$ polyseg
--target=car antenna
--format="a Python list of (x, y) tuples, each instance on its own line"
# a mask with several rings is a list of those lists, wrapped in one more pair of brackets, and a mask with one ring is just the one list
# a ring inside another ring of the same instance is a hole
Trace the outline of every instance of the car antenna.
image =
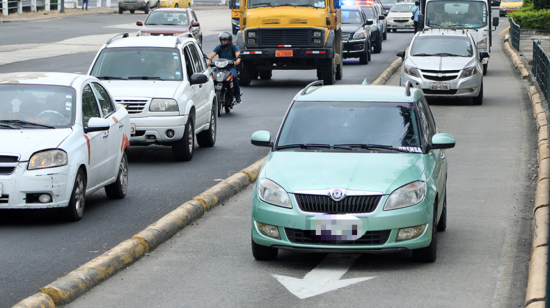
[(130, 35), (127, 33), (120, 33), (116, 35), (115, 35), (109, 39), (106, 43), (106, 45), (110, 44), (116, 37), (121, 36), (123, 37), (121, 38), (126, 38)]
[(309, 84), (304, 88), (300, 94), (303, 95), (307, 94), (308, 89), (313, 86), (323, 86), (324, 84), (325, 83), (321, 80), (317, 80)]
[(406, 96), (411, 96), (411, 92), (410, 89), (412, 85), (411, 81), (407, 81), (405, 85), (406, 89), (406, 93), (405, 91)]

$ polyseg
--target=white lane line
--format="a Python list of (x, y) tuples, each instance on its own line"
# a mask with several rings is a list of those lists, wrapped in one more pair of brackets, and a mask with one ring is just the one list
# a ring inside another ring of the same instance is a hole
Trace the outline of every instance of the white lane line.
[(321, 263), (301, 279), (280, 275), (272, 275), (292, 293), (300, 299), (304, 299), (318, 295), (354, 284), (372, 279), (377, 277), (367, 277), (339, 280), (349, 269), (360, 255), (335, 255), (329, 254)]

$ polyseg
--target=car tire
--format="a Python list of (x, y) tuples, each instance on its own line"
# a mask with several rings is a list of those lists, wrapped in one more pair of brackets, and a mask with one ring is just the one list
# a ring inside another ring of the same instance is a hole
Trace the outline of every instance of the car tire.
[(123, 14), (124, 9), (123, 11), (123, 9), (119, 7), (118, 12), (119, 14)]
[(172, 144), (172, 151), (174, 159), (178, 161), (189, 161), (192, 159), (194, 152), (194, 128), (193, 121), (190, 116), (188, 120), (185, 127), (184, 134), (181, 140), (177, 141)]
[(446, 196), (445, 194), (443, 204), (443, 208), (441, 216), (437, 225), (437, 231), (439, 232), (443, 232), (446, 230), (447, 220), (447, 207)]
[(251, 82), (251, 69), (246, 62), (242, 62), (241, 64), (240, 77), (240, 81), (239, 79), (240, 85), (241, 86), (249, 86)]
[(177, 3), (174, 5), (174, 8), (178, 8), (179, 7)]
[(387, 29), (385, 29), (383, 35), (383, 40), (387, 40)]
[(368, 54), (368, 60), (370, 63), (372, 56), (372, 46), (370, 41), (369, 39)]
[(106, 194), (109, 199), (120, 199), (124, 198), (127, 192), (128, 184), (128, 167), (127, 156), (125, 152), (124, 152), (120, 161), (118, 174), (115, 182), (106, 186), (105, 189)]
[(432, 237), (429, 246), (422, 248), (418, 249), (414, 249), (412, 252), (413, 260), (420, 262), (424, 262), (429, 263), (435, 262), (437, 257), (437, 208), (438, 207), (434, 206), (432, 228)]
[(479, 94), (478, 95), (478, 96), (473, 98), (473, 104), (476, 105), (482, 105), (483, 101), (483, 82), (482, 82)]
[(277, 258), (278, 250), (277, 248), (273, 248), (260, 245), (255, 243), (253, 239), (251, 239), (252, 252), (253, 256), (256, 260), (263, 261), (275, 260)]
[(270, 80), (272, 77), (272, 70), (260, 70), (259, 73), (260, 79), (263, 80)]
[(342, 61), (341, 59), (336, 68), (336, 80), (342, 80), (343, 76), (343, 59)]
[(335, 59), (333, 58), (325, 61), (321, 62), (320, 73), (321, 80), (323, 80), (323, 84), (326, 85), (331, 85), (335, 84), (336, 79), (335, 68)]
[(373, 49), (373, 52), (377, 54), (380, 53), (381, 53), (382, 47), (382, 41), (383, 41), (381, 36), (379, 36), (379, 38), (377, 42), (376, 43), (376, 44)]
[(488, 63), (484, 64), (483, 65), (483, 75), (485, 76), (487, 74), (488, 68)]
[(221, 90), (216, 90), (216, 94), (217, 102), (216, 108), (218, 116), (219, 117), (221, 117), (222, 103), (222, 98), (223, 94), (222, 94)]
[(79, 221), (83, 216), (85, 206), (86, 184), (87, 183), (86, 178), (84, 171), (80, 168), (77, 173), (68, 206), (60, 209), (60, 213), (63, 218), (68, 221)]
[(368, 48), (366, 48), (364, 53), (360, 55), (359, 59), (359, 63), (362, 64), (368, 64), (369, 60), (369, 52)]
[(130, 13), (133, 14), (135, 13), (135, 10), (130, 10)]
[(144, 9), (144, 13), (147, 14), (149, 13), (149, 6), (148, 5), (150, 4), (146, 3), (146, 5)]
[(210, 127), (206, 130), (201, 132), (202, 133), (197, 134), (197, 142), (200, 147), (213, 147), (216, 141), (217, 131), (217, 124), (216, 109), (214, 104), (213, 107), (211, 111), (210, 123)]

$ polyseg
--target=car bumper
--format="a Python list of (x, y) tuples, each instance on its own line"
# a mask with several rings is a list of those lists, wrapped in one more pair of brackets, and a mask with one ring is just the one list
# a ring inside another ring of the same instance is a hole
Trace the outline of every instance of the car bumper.
[[(13, 173), (8, 175), (0, 175), (1, 194), (0, 201), (0, 209), (40, 209), (49, 208), (66, 207), (69, 202), (72, 186), (67, 183), (73, 183), (70, 179), (71, 169), (68, 165), (59, 167), (34, 170), (27, 170), (27, 162), (18, 164)], [(41, 203), (37, 200), (32, 200), (28, 195), (30, 194), (50, 194), (52, 201), (47, 203)]]
[(352, 41), (345, 41), (343, 45), (343, 51), (344, 57), (348, 58), (351, 57), (358, 57), (363, 53), (364, 53), (367, 46), (367, 44), (365, 40), (354, 40)]
[(140, 10), (145, 8), (147, 4), (145, 3), (147, 2), (138, 2), (134, 3), (119, 3), (119, 8), (121, 8), (125, 10)]
[(414, 29), (414, 23), (411, 19), (408, 20), (404, 22), (392, 22), (388, 21), (387, 28), (390, 29)]
[[(314, 240), (305, 240), (310, 234), (302, 238), (302, 234), (308, 234), (312, 227), (312, 219), (319, 214), (302, 212), (297, 206), (293, 199), (293, 209), (282, 208), (265, 203), (254, 195), (252, 201), (252, 237), (255, 243), (260, 245), (282, 249), (307, 252), (368, 253), (383, 253), (422, 248), (427, 246), (431, 243), (432, 230), (431, 226), (433, 209), (432, 205), (426, 200), (416, 205), (398, 210), (386, 211), (381, 210), (387, 197), (383, 198), (374, 213), (353, 215), (362, 221), (363, 235), (359, 244), (354, 241), (333, 242)], [(415, 239), (397, 242), (396, 239), (399, 229), (426, 224), (423, 234)], [(277, 226), (280, 234), (280, 239), (269, 237), (261, 233), (258, 229), (256, 222)], [(370, 238), (374, 239), (369, 242)]]
[[(402, 85), (405, 85), (407, 81), (411, 82), (413, 86), (422, 89), (426, 97), (454, 97), (458, 98), (469, 97), (477, 97), (480, 91), (482, 82), (482, 75), (481, 72), (473, 76), (465, 78), (458, 78), (448, 81), (436, 81), (425, 79), (422, 77), (414, 77), (404, 73), (401, 76)], [(448, 90), (435, 90), (430, 87), (436, 84), (440, 85), (443, 84), (448, 84)]]
[[(270, 48), (258, 48), (250, 47), (246, 49), (240, 51), (243, 58), (248, 60), (259, 59), (279, 59), (283, 60), (292, 59), (298, 59), (321, 58), (333, 58), (333, 49), (317, 48), (276, 48), (278, 49)], [(282, 55), (282, 51), (284, 51), (293, 54), (290, 56), (286, 55)]]
[[(182, 116), (151, 117), (135, 118), (130, 118), (130, 123), (135, 125), (136, 133), (130, 137), (130, 145), (141, 145), (170, 143), (176, 141), (181, 140), (183, 137), (188, 117), (189, 116), (186, 115)], [(168, 137), (167, 135), (170, 130), (174, 132), (173, 137)]]

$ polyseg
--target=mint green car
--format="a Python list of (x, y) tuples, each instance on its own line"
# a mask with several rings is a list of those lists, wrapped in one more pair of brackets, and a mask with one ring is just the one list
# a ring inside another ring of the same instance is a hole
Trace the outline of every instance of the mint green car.
[(276, 259), (279, 249), (302, 252), (367, 253), (385, 253), (411, 250), (415, 261), (434, 262), (437, 256), (437, 232), (446, 230), (446, 200), (447, 163), (444, 149), (455, 147), (455, 139), (450, 135), (439, 132), (422, 91), (413, 87), (400, 87), (365, 85), (346, 85), (324, 86), (319, 81), (309, 85), (294, 97), (275, 139), (266, 131), (255, 132), (251, 139), (252, 144), (271, 148), (254, 186), (252, 197), (252, 254), (258, 260)]

